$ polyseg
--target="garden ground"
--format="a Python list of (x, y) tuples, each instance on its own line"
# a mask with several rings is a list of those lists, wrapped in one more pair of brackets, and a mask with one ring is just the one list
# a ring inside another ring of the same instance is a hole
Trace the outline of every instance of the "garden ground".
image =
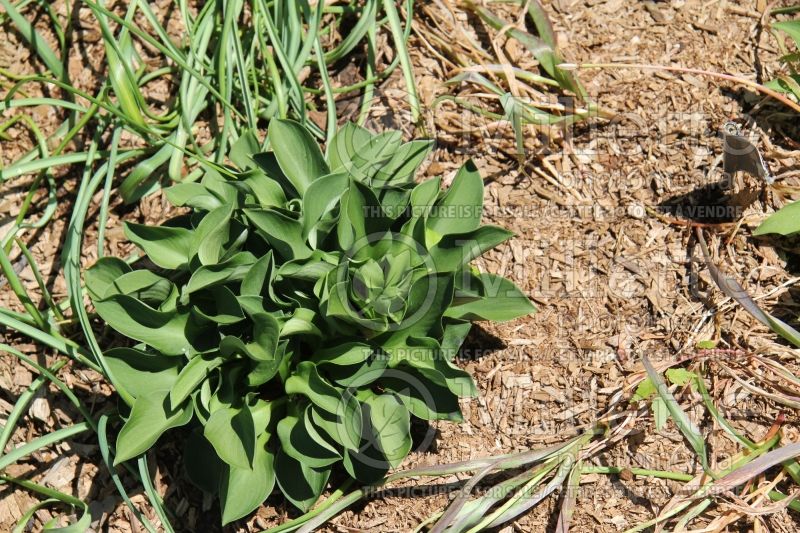
[[(616, 119), (597, 118), (568, 127), (529, 128), (523, 166), (516, 156), (510, 124), (481, 117), (436, 98), (463, 88), (443, 83), (457, 74), (452, 55), (472, 34), (509, 63), (525, 67), (536, 63), (518, 42), (498, 38), (448, 0), (419, 3), (409, 47), (424, 111), (424, 127), (412, 128), (399, 72), (377, 91), (371, 127), (402, 127), (408, 135), (426, 134), (438, 142), (424, 174), (450, 176), (471, 156), (487, 179), (485, 220), (514, 230), (518, 236), (480, 263), (480, 268), (510, 277), (533, 298), (540, 312), (508, 324), (476, 326), (462, 351), (460, 364), (474, 376), (481, 395), (463, 402), (464, 423), (438, 423), (432, 446), (411, 454), (402, 467), (445, 463), (539, 447), (558, 442), (593, 426), (614, 402), (623, 409), (643, 373), (642, 354), (662, 368), (677, 361), (706, 365), (716, 404), (739, 431), (758, 441), (782, 415), (784, 442), (800, 442), (798, 414), (748, 390), (738, 380), (761, 371), (753, 353), (781, 363), (798, 375), (797, 354), (723, 295), (711, 281), (692, 236), (695, 227), (703, 227), (715, 262), (728, 270), (763, 307), (782, 317), (797, 316), (793, 275), (784, 254), (750, 234), (764, 217), (784, 204), (798, 185), (800, 151), (798, 129), (773, 127), (776, 108), (736, 85), (694, 75), (623, 69), (582, 70), (577, 73), (592, 99)], [(546, 4), (567, 62), (675, 64), (767, 80), (778, 66), (774, 38), (762, 29), (761, 2), (683, 0), (671, 3), (612, 0), (556, 0)], [(140, 531), (112, 484), (95, 445), (75, 439), (9, 467), (7, 475), (30, 477), (90, 502), (96, 531)], [(680, 482), (622, 475), (584, 474), (572, 524), (575, 531), (617, 532), (651, 519), (681, 487)], [(752, 113), (751, 128), (778, 183), (769, 189), (747, 182), (758, 193), (741, 205), (743, 217), (723, 222), (694, 216), (709, 201), (696, 193), (712, 184), (722, 151), (721, 124)], [(614, 434), (621, 437), (587, 459), (587, 463), (697, 473), (701, 466), (673, 423), (656, 432), (650, 410), (643, 408)], [(344, 512), (325, 527), (330, 531), (408, 531), (446, 505), (449, 496), (421, 479), (412, 494), (401, 491)], [(150, 455), (157, 488), (186, 531), (213, 531), (218, 520), (217, 504), (184, 481), (180, 471), (180, 434), (175, 435)], [(134, 208), (115, 201), (108, 225), (108, 254), (124, 256), (133, 250), (121, 233), (121, 220), (159, 222), (171, 215), (165, 199), (156, 193)], [(60, 216), (43, 230), (26, 235), (32, 252), (50, 278), (54, 297), (66, 296), (57, 258), (70, 203), (60, 202)], [(53, 388), (40, 396), (11, 442), (21, 443), (78, 417)], [(99, 412), (116, 406), (112, 389), (93, 372), (72, 363), (58, 374)], [(698, 418), (714, 465), (721, 467), (736, 449), (704, 413), (695, 392), (677, 391), (682, 407)], [(0, 417), (36, 376), (10, 358), (0, 358)], [(256, 531), (279, 523), (295, 513), (276, 494), (250, 518), (227, 527), (224, 531)], [(16, 34), (0, 28), (0, 66), (21, 75), (36, 70)], [(0, 491), (0, 530), (10, 530), (36, 498), (6, 485)], [(505, 530), (552, 531), (560, 497), (556, 493)], [(85, 61), (69, 65), (73, 77), (91, 86), (99, 77), (91, 62), (98, 52), (98, 30), (87, 26), (82, 34)], [(785, 510), (768, 515), (742, 518), (734, 530), (750, 531), (757, 520), (771, 531), (797, 531), (798, 516)], [(26, 191), (24, 178), (3, 184), (0, 215), (11, 218)], [(17, 142), (0, 144), (4, 164), (31, 146), (22, 128), (10, 130)], [(50, 354), (18, 337), (7, 336), (6, 342), (45, 361)], [(359, 77), (355, 63), (347, 63), (334, 76), (334, 83), (346, 84)], [(77, 175), (60, 176), (59, 197), (73, 199)], [(85, 266), (95, 262), (96, 219), (86, 241)], [(522, 7), (492, 7), (513, 21), (522, 19)], [(343, 121), (358, 104), (343, 97), (339, 111)], [(698, 350), (698, 341), (717, 340), (717, 353)], [(48, 129), (59, 125), (45, 112), (35, 118)], [(24, 282), (35, 284), (30, 267), (18, 262)], [(17, 306), (7, 286), (0, 295), (3, 306)], [(169, 88), (153, 87), (152, 99), (168, 98)], [(723, 505), (711, 510), (707, 520), (731, 510)], [(487, 99), (471, 94), (472, 101), (497, 108)], [(48, 510), (36, 513), (40, 524), (48, 521)], [(387, 42), (382, 61), (390, 61), (392, 52)]]

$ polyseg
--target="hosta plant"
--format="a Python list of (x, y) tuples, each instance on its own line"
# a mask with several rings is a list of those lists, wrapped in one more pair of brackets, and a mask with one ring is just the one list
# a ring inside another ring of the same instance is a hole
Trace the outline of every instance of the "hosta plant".
[(344, 126), (328, 144), (326, 156), (299, 123), (273, 120), (267, 138), (271, 151), (262, 151), (254, 135), (242, 136), (229, 155), (234, 166), (209, 168), (200, 183), (181, 183), (166, 190), (168, 200), (186, 213), (157, 227), (128, 223), (124, 231), (156, 268), (133, 268), (118, 258), (103, 258), (85, 273), (86, 285), (98, 315), (113, 329), (136, 342), (130, 347), (117, 347), (104, 352), (107, 370), (129, 408), (116, 442), (116, 463), (144, 454), (170, 427), (187, 426), (184, 460), (189, 477), (203, 489), (220, 494), (223, 523), (247, 515), (271, 493), (276, 483), (289, 502), (306, 511), (319, 497), (333, 468), (340, 465), (354, 480), (370, 484), (401, 462), (411, 449), (410, 416), (426, 420), (461, 420), (457, 398), (476, 394), (471, 377), (452, 362), (474, 320), (508, 320), (533, 312), (532, 304), (511, 281), (475, 270), (469, 262), (513, 235), (503, 228), (481, 224), (483, 181), (473, 165), (467, 162), (444, 192), (438, 178), (416, 183), (414, 175), (432, 146), (426, 141), (401, 142), (399, 131), (375, 135), (354, 125)]

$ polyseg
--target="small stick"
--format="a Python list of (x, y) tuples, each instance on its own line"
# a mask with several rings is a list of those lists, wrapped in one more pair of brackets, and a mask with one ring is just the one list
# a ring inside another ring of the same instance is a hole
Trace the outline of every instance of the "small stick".
[(743, 78), (728, 74), (694, 68), (690, 68), (660, 65), (632, 63), (595, 63), (597, 64), (587, 63), (578, 64), (572, 63), (563, 63), (556, 66), (560, 69), (569, 71), (581, 69), (606, 69), (627, 68), (643, 70), (650, 70), (665, 71), (695, 74), (732, 81), (750, 87), (763, 94), (770, 96), (796, 111), (800, 113), (800, 104), (793, 101), (778, 92), (756, 82)]

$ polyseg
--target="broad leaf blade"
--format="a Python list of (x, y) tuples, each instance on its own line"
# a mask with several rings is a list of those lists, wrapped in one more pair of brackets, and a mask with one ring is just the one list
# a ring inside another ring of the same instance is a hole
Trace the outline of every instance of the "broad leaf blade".
[(209, 418), (204, 428), (204, 435), (212, 445), (220, 458), (232, 467), (243, 469), (250, 469), (253, 464), (256, 441), (255, 431), (252, 414), (246, 406), (240, 409), (234, 408), (221, 408), (214, 411)]
[(275, 455), (268, 447), (269, 434), (264, 433), (259, 436), (255, 448), (252, 468), (245, 468), (229, 467), (227, 476), (223, 476), (223, 480), (220, 487), (220, 499), (222, 510), (222, 521), (223, 525), (248, 515), (260, 505), (272, 492), (275, 482)]
[(775, 213), (771, 215), (763, 222), (759, 226), (752, 234), (757, 236), (769, 234), (779, 234), (785, 236), (791, 235), (800, 232), (800, 202), (794, 202), (785, 206)]
[(275, 119), (270, 122), (269, 129), (269, 140), (280, 168), (300, 195), (304, 196), (307, 189), (314, 180), (329, 173), (329, 169), (317, 144), (306, 128), (291, 120)]
[(142, 454), (155, 444), (158, 438), (168, 429), (184, 425), (190, 421), (193, 412), (191, 402), (186, 402), (186, 404), (175, 410), (171, 409), (168, 398), (169, 390), (154, 390), (139, 397), (135, 401), (130, 414), (117, 439), (115, 465)]
[(276, 456), (275, 467), (278, 485), (287, 499), (303, 512), (307, 512), (319, 498), (327, 482), (330, 472), (330, 467), (315, 468), (307, 466), (291, 457), (281, 450)]
[(126, 222), (124, 226), (125, 235), (132, 242), (144, 250), (150, 260), (160, 267), (168, 269), (177, 269), (185, 267), (191, 258), (194, 234), (186, 228), (163, 226), (149, 226)]

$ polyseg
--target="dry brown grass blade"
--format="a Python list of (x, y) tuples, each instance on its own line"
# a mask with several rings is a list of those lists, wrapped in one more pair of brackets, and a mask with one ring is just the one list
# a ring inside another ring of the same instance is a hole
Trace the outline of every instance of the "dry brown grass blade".
[(741, 285), (737, 280), (732, 277), (724, 275), (711, 259), (710, 253), (701, 229), (696, 227), (696, 235), (706, 262), (710, 275), (720, 290), (738, 303), (750, 314), (760, 322), (796, 346), (800, 346), (800, 333), (789, 325), (763, 311)]
[(796, 409), (800, 409), (800, 401), (793, 400), (787, 396), (770, 392), (741, 378), (739, 375), (730, 368), (722, 363), (719, 363), (725, 372), (733, 378), (736, 382), (749, 391), (769, 399), (779, 404)]
[(556, 525), (555, 533), (568, 533), (577, 502), (577, 495), (580, 488), (580, 482), (582, 465), (582, 461), (579, 460), (573, 468), (565, 487), (566, 492), (563, 497), (562, 503)]

